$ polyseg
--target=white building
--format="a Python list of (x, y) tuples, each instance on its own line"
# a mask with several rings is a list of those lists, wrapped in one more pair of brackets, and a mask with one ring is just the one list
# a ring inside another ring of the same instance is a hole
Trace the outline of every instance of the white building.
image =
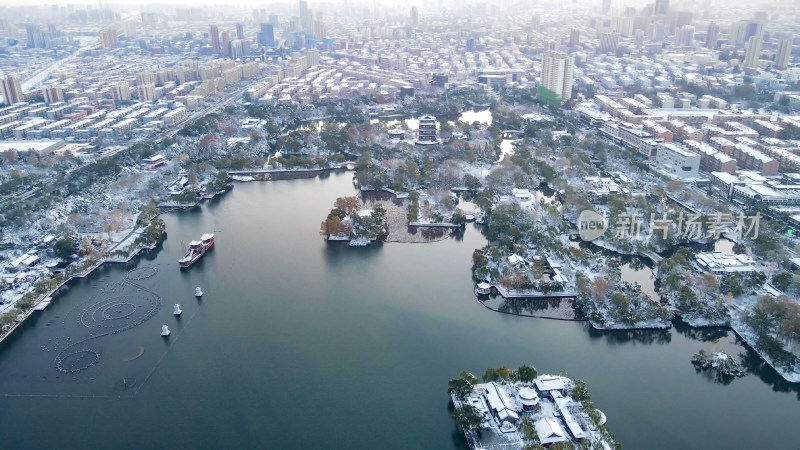
[(538, 390), (542, 393), (546, 395), (552, 395), (552, 391), (563, 391), (566, 386), (563, 378), (559, 376), (551, 375), (541, 375), (534, 380), (535, 385)]
[(500, 423), (505, 422), (509, 422), (514, 423), (520, 418), (516, 406), (506, 394), (504, 390), (499, 387), (496, 383), (491, 382), (484, 385), (486, 390), (485, 397), (490, 410)]
[(535, 422), (535, 427), (541, 444), (547, 446), (561, 442), (565, 442), (569, 440), (565, 432), (558, 422), (554, 418), (546, 417), (548, 418), (541, 419)]
[(661, 143), (658, 147), (655, 160), (656, 166), (658, 170), (669, 177), (684, 180), (698, 178), (701, 156), (673, 143)]
[(702, 270), (719, 275), (734, 273), (749, 273), (757, 271), (758, 269), (753, 259), (746, 255), (731, 255), (720, 252), (707, 252), (703, 253), (698, 253), (695, 258), (696, 265)]
[(545, 88), (555, 93), (561, 98), (562, 102), (570, 99), (572, 94), (573, 81), (574, 75), (574, 58), (562, 52), (549, 51), (544, 55), (543, 64), (541, 85)]
[(8, 140), (0, 142), (0, 155), (1, 155), (7, 152), (27, 152), (32, 151), (41, 154), (46, 154), (51, 153), (59, 149), (65, 145), (65, 142), (61, 140)]
[(523, 189), (514, 188), (512, 191), (512, 195), (514, 196), (515, 200), (522, 208), (527, 209), (532, 209), (534, 205), (535, 199), (534, 194), (527, 189)]

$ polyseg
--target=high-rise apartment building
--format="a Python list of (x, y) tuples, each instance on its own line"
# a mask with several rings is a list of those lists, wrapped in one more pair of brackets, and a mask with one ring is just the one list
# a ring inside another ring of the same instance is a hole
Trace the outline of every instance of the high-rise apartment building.
[(299, 0), (299, 8), (300, 12), (299, 16), (300, 26), (301, 30), (307, 32), (311, 32), (313, 27), (311, 10), (308, 7), (308, 2), (304, 0)]
[(712, 49), (716, 48), (719, 36), (720, 28), (716, 23), (712, 22), (709, 25), (706, 36), (705, 45), (706, 48)]
[(600, 36), (600, 51), (605, 53), (610, 52), (614, 53), (617, 51), (619, 43), (619, 35), (614, 32), (610, 33), (602, 33)]
[(219, 55), (221, 51), (219, 31), (217, 25), (210, 25), (210, 38), (212, 47), (212, 51), (214, 55)]
[(112, 86), (111, 91), (112, 96), (113, 100), (118, 101), (130, 101), (131, 99), (130, 85), (126, 82), (119, 82)]
[(787, 69), (792, 50), (792, 46), (793, 38), (788, 38), (786, 39), (782, 39), (779, 43), (777, 51), (775, 63), (774, 65), (776, 69), (782, 70)]
[(323, 16), (321, 12), (318, 12), (314, 21), (313, 22), (313, 27), (311, 32), (319, 41), (325, 37), (326, 31), (323, 20)]
[(764, 26), (762, 22), (754, 21), (739, 21), (732, 24), (729, 36), (730, 43), (738, 47), (740, 47), (749, 41), (750, 38), (754, 36), (759, 37), (763, 37), (763, 30)]
[(30, 48), (47, 48), (50, 46), (49, 37), (47, 34), (42, 31), (38, 25), (29, 23), (24, 25), (26, 30), (27, 38), (27, 46)]
[(141, 72), (136, 74), (136, 85), (140, 85), (148, 83), (156, 83), (157, 79), (156, 73), (150, 72)]
[(47, 104), (55, 103), (64, 101), (63, 89), (59, 86), (51, 85), (43, 88), (42, 92), (44, 99)]
[(236, 39), (230, 43), (230, 58), (236, 60), (240, 60), (243, 56), (243, 40)]
[(613, 30), (620, 34), (620, 35), (624, 37), (628, 37), (633, 35), (634, 25), (634, 18), (629, 16), (617, 16), (613, 18), (612, 23)]
[(12, 105), (16, 103), (20, 103), (25, 101), (20, 82), (17, 77), (10, 76), (2, 79), (2, 89), (5, 105)]
[(579, 45), (580, 41), (580, 31), (574, 28), (570, 30), (570, 38), (569, 42), (570, 46), (574, 46)]
[(683, 46), (693, 46), (694, 42), (695, 27), (691, 25), (687, 25), (680, 28), (678, 35), (677, 40), (678, 45)]
[(745, 56), (744, 63), (744, 67), (758, 67), (758, 66), (763, 40), (761, 37), (754, 36), (749, 39)]
[(559, 96), (563, 102), (571, 98), (573, 84), (574, 58), (562, 52), (549, 51), (544, 55), (542, 73), (541, 86), (548, 90), (553, 92)]
[(156, 89), (154, 83), (145, 83), (137, 86), (137, 94), (139, 101), (144, 102), (148, 102), (157, 99)]
[(104, 29), (99, 32), (100, 42), (103, 47), (109, 49), (116, 48), (118, 45), (118, 36), (116, 31), (113, 27), (108, 29)]
[(221, 38), (222, 54), (227, 55), (225, 56), (230, 56), (230, 36), (228, 31), (223, 31), (221, 34)]

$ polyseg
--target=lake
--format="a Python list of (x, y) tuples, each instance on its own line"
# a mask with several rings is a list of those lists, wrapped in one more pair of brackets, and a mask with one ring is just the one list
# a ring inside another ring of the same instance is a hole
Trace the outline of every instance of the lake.
[[(477, 302), (470, 277), (471, 254), (486, 243), (476, 226), (469, 223), (462, 237), (424, 244), (386, 244), (365, 249), (326, 244), (318, 234), (320, 223), (338, 196), (353, 195), (352, 173), (341, 172), (314, 179), (237, 184), (230, 193), (190, 210), (163, 215), (169, 233), (163, 247), (126, 266), (105, 266), (86, 279), (72, 282), (45, 311), (37, 313), (0, 347), (0, 429), (4, 448), (170, 447), (371, 448), (465, 448), (466, 442), (450, 417), (447, 381), (464, 369), (480, 375), (489, 366), (532, 364), (541, 372), (560, 373), (587, 381), (593, 401), (608, 415), (608, 426), (625, 448), (795, 448), (800, 441), (798, 388), (784, 382), (726, 329), (693, 329), (680, 324), (668, 331), (604, 332), (591, 330), (586, 323), (527, 318), (493, 312)], [(752, 373), (724, 387), (694, 371), (689, 358), (701, 348), (743, 355)], [(189, 270), (180, 271), (176, 263), (189, 241), (213, 230), (217, 246)], [(171, 313), (174, 302), (180, 304), (184, 314), (177, 318)], [(163, 323), (173, 331), (167, 339), (159, 336)], [(199, 302), (192, 294), (201, 285), (205, 293)], [(55, 360), (65, 369), (87, 369), (73, 372), (56, 371)]]

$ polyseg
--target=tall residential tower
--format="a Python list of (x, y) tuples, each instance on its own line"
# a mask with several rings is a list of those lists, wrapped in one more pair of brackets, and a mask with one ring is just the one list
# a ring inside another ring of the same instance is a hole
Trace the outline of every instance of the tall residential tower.
[(5, 105), (12, 105), (16, 103), (20, 103), (25, 101), (19, 79), (17, 77), (9, 76), (9, 77), (2, 79), (2, 92), (4, 99)]
[(574, 58), (562, 52), (553, 51), (549, 51), (544, 55), (543, 64), (541, 85), (546, 89), (553, 92), (560, 97), (562, 102), (571, 99), (573, 83)]

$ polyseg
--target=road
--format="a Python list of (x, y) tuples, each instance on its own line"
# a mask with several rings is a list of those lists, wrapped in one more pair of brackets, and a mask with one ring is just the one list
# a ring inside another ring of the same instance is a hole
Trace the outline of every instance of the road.
[(161, 137), (172, 137), (185, 125), (201, 117), (214, 112), (219, 109), (226, 107), (238, 98), (241, 98), (245, 90), (252, 86), (254, 84), (261, 81), (261, 77), (257, 80), (238, 88), (230, 93), (226, 99), (222, 101), (214, 103), (204, 108), (193, 112), (181, 121), (173, 125), (170, 129), (163, 133)]
[(70, 55), (54, 62), (50, 65), (40, 70), (21, 82), (21, 87), (23, 91), (29, 91), (47, 79), (48, 79), (51, 73), (62, 66), (66, 62), (71, 60), (77, 56), (81, 52), (100, 45), (99, 39), (90, 39), (91, 43), (78, 49)]

